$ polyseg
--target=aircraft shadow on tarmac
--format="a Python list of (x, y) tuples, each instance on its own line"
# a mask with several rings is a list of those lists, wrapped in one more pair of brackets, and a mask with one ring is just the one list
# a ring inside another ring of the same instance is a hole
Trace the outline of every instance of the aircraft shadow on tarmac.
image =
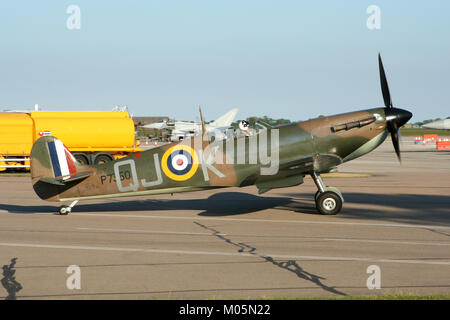
[[(403, 194), (381, 194), (359, 193), (344, 193), (344, 207), (337, 217), (346, 218), (378, 220), (407, 223), (429, 223), (450, 225), (450, 197), (443, 195)], [(283, 207), (284, 209), (304, 213), (315, 213), (314, 204), (310, 195), (289, 193), (287, 196), (292, 196), (291, 202)]]
[[(111, 202), (91, 204), (78, 204), (72, 212), (110, 212), (133, 211), (193, 210), (204, 210), (198, 215), (203, 216), (218, 216), (239, 215), (272, 208), (279, 206), (288, 204), (292, 199), (285, 197), (263, 197), (245, 193), (237, 192), (225, 192), (214, 194), (205, 199), (161, 200), (148, 199), (144, 200), (121, 201), (113, 198)], [(35, 206), (0, 204), (0, 210), (6, 210), (11, 213), (26, 214), (56, 212), (56, 206)]]
[[(241, 192), (224, 192), (211, 195), (205, 199), (189, 199), (175, 200), (169, 199), (159, 200), (151, 199), (126, 201), (114, 199), (110, 202), (90, 204), (80, 204), (75, 207), (74, 212), (109, 212), (136, 211), (193, 210), (203, 210), (197, 215), (214, 217), (240, 215), (268, 209), (278, 209), (291, 211), (304, 214), (320, 215), (315, 208), (312, 194), (292, 193), (279, 196), (258, 196)], [(340, 219), (347, 218), (377, 220), (407, 223), (429, 223), (450, 225), (450, 197), (442, 195), (395, 194), (344, 193), (345, 202), (342, 212), (335, 217)], [(48, 213), (56, 212), (56, 206), (35, 206), (0, 204), (0, 210), (5, 210), (11, 213), (21, 214)]]

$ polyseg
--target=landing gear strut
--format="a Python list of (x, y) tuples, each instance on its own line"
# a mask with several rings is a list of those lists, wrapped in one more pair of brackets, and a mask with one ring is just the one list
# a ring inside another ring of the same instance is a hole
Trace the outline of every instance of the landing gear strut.
[(61, 215), (68, 215), (71, 211), (73, 207), (77, 204), (78, 200), (74, 200), (70, 205), (63, 205), (59, 207), (58, 213)]
[(323, 182), (320, 176), (317, 172), (312, 172), (311, 176), (316, 185), (318, 189), (315, 195), (315, 201), (317, 210), (322, 214), (327, 215), (334, 215), (340, 212), (344, 200), (342, 195), (338, 189), (333, 187), (327, 187)]

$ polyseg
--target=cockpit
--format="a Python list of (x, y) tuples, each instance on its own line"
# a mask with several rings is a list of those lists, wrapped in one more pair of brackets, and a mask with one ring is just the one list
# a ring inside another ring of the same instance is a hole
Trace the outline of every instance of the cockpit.
[(246, 120), (241, 120), (239, 123), (238, 128), (231, 127), (223, 128), (217, 128), (209, 131), (208, 133), (210, 137), (210, 142), (225, 140), (233, 138), (237, 138), (248, 137), (256, 135), (262, 131), (272, 127), (267, 124), (257, 121), (252, 124)]

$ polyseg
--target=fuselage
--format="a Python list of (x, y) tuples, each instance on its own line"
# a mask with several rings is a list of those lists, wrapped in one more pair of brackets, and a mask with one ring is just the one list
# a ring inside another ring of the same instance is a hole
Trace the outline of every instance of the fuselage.
[[(214, 188), (259, 184), (267, 186), (286, 186), (297, 183), (297, 178), (302, 179), (311, 166), (316, 166), (314, 170), (320, 172), (326, 172), (336, 165), (359, 157), (371, 151), (383, 142), (387, 135), (384, 108), (370, 109), (314, 119), (262, 130), (253, 136), (236, 136), (222, 141), (213, 141), (200, 135), (185, 140), (131, 155), (102, 165), (79, 167), (80, 171), (90, 172), (90, 176), (84, 180), (71, 182), (63, 186), (44, 186), (39, 181), (39, 176), (32, 174), (33, 186), (37, 194), (43, 199), (50, 201), (65, 201), (79, 199), (89, 199), (193, 191)], [(318, 161), (311, 165), (311, 161)]]

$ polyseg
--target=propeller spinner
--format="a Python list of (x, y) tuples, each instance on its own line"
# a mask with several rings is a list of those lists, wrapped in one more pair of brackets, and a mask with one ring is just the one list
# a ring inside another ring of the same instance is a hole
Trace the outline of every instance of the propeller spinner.
[(401, 109), (392, 107), (393, 105), (384, 69), (380, 53), (378, 56), (380, 76), (380, 80), (382, 93), (385, 106), (385, 114), (387, 125), (387, 129), (391, 135), (391, 137), (394, 147), (395, 151), (400, 162), (401, 162), (400, 148), (399, 145), (399, 128), (405, 124), (412, 116), (412, 113), (406, 110)]

